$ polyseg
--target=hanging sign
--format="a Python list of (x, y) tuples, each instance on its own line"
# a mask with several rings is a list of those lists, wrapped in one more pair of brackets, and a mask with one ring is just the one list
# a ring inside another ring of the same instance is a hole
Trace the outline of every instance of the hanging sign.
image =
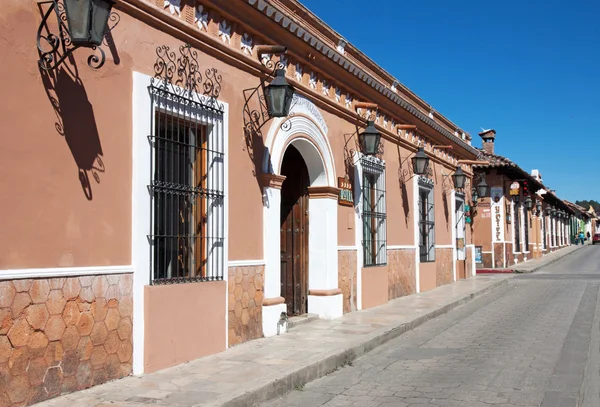
[(502, 200), (495, 201), (495, 199), (492, 203), (492, 242), (504, 242), (504, 206)]
[(518, 182), (513, 182), (510, 186), (510, 195), (512, 196), (519, 195), (520, 185)]
[(340, 189), (339, 193), (338, 202), (340, 205), (347, 206), (354, 206), (353, 197), (352, 185), (349, 180), (343, 177), (338, 177), (338, 188)]
[(503, 188), (501, 187), (491, 187), (490, 191), (490, 195), (492, 199), (493, 202), (499, 202), (503, 195)]

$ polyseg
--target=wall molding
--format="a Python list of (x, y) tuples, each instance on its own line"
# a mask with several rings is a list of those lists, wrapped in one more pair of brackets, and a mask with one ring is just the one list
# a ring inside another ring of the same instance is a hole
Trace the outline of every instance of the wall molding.
[(416, 250), (417, 248), (417, 246), (413, 245), (389, 245), (388, 247), (387, 245), (387, 250)]
[(237, 267), (258, 266), (263, 266), (267, 263), (266, 262), (263, 258), (259, 260), (239, 260), (229, 261), (228, 263), (228, 267)]
[(102, 275), (119, 274), (130, 274), (134, 272), (134, 268), (133, 265), (124, 265), (122, 266), (103, 266), (81, 267), (66, 267), (44, 268), (16, 269), (10, 269), (0, 270), (0, 280), (26, 279), (33, 278), (44, 278), (67, 277)]
[(436, 245), (434, 246), (437, 250), (438, 248), (443, 249), (452, 249), (456, 247), (453, 245)]
[(338, 246), (338, 251), (354, 251), (358, 250), (358, 247), (356, 246)]

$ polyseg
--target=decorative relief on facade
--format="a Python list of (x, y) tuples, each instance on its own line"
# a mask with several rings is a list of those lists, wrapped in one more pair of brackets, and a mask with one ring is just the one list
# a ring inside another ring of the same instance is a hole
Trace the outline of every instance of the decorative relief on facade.
[(345, 313), (352, 312), (357, 310), (357, 280), (356, 276), (357, 270), (357, 253), (354, 249), (350, 251), (338, 251), (338, 260), (339, 264), (338, 279), (338, 283), (343, 295), (343, 312)]
[(342, 93), (340, 88), (336, 87), (335, 90), (335, 96), (336, 102), (338, 102), (339, 103), (341, 99)]
[(302, 82), (302, 76), (303, 72), (302, 67), (298, 62), (295, 66), (295, 77), (298, 82)]
[(351, 109), (352, 107), (353, 100), (349, 93), (345, 97), (345, 104), (346, 108)]
[(452, 256), (453, 250), (452, 248), (436, 248), (436, 257), (435, 261), (436, 265), (436, 286), (444, 285), (453, 282), (453, 260)]
[(391, 86), (391, 90), (394, 92), (398, 92), (397, 91), (398, 82), (395, 80), (394, 80)]
[(179, 17), (181, 13), (181, 0), (164, 0), (164, 9), (168, 8), (171, 14), (173, 14), (177, 13)]
[(30, 405), (51, 398), (129, 375), (132, 368), (132, 274), (125, 275), (91, 276), (44, 279), (26, 279), (0, 282), (0, 405), (12, 407)]
[(262, 306), (264, 295), (264, 266), (249, 266), (245, 267), (230, 267), (228, 273), (228, 346), (230, 347), (244, 342), (262, 337)]
[(208, 31), (208, 12), (204, 12), (204, 8), (202, 5), (198, 5), (195, 11), (195, 22), (200, 30)]
[(224, 20), (219, 23), (219, 29), (218, 34), (222, 39), (222, 40), (228, 44), (232, 43), (231, 42), (231, 34), (232, 26), (228, 24), (226, 20)]
[(328, 83), (324, 80), (323, 79), (322, 86), (322, 92), (325, 96), (329, 97), (330, 89), (330, 87)]
[(288, 67), (288, 58), (283, 53), (280, 57), (280, 63), (284, 70), (287, 71)]
[(411, 294), (416, 292), (415, 282), (416, 281), (415, 254), (414, 250), (388, 250), (388, 300), (390, 300)]
[(250, 35), (246, 33), (245, 32), (241, 38), (241, 48), (243, 52), (249, 55), (252, 55), (253, 45), (253, 41)]
[(340, 38), (338, 42), (337, 49), (341, 54), (345, 54), (345, 46), (347, 46), (347, 42), (345, 39), (341, 38)]
[(316, 89), (317, 85), (317, 76), (315, 72), (311, 72), (310, 74), (309, 81), (309, 85), (311, 89)]

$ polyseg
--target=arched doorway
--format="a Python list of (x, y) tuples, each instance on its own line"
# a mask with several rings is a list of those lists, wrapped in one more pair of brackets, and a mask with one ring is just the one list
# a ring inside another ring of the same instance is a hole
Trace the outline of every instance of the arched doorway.
[(280, 230), (281, 238), (281, 297), (285, 298), (288, 315), (300, 315), (307, 312), (308, 285), (308, 237), (309, 199), (308, 188), (310, 184), (309, 172), (301, 153), (293, 145), (289, 145), (284, 154), (281, 167), (281, 175), (286, 177), (281, 190)]

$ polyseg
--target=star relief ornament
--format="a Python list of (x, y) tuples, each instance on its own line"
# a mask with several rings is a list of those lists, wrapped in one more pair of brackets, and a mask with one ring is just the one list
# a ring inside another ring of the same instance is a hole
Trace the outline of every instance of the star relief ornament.
[(204, 8), (202, 5), (198, 5), (195, 11), (195, 22), (200, 30), (208, 31), (208, 12), (204, 12)]
[(223, 20), (219, 25), (219, 36), (221, 36), (222, 40), (227, 43), (229, 44), (231, 41), (231, 25), (228, 24), (227, 21)]
[(181, 13), (181, 0), (164, 0), (164, 8), (169, 8), (170, 13), (173, 14), (177, 13), (179, 17)]

